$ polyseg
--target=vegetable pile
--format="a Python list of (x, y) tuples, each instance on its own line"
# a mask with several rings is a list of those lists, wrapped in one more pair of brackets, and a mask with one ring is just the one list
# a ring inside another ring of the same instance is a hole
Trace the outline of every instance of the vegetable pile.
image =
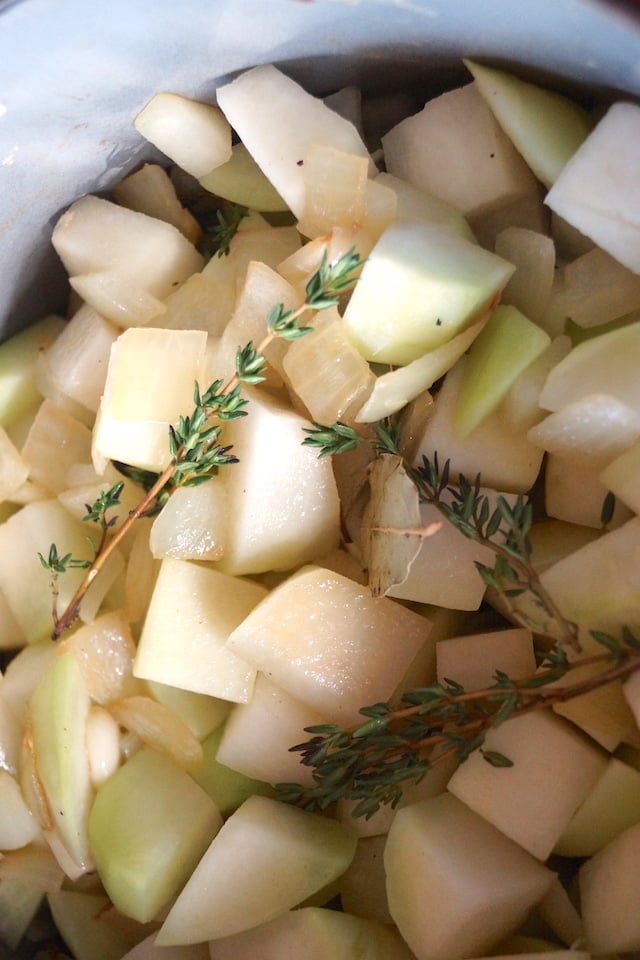
[(161, 92), (137, 115), (136, 128), (168, 157), (169, 167), (145, 164), (103, 197), (82, 196), (58, 219), (52, 242), (70, 277), (69, 317), (47, 316), (0, 347), (0, 648), (7, 652), (0, 682), (0, 942), (22, 950), (41, 948), (44, 905), (75, 960), (242, 959), (450, 960), (545, 951), (569, 960), (640, 951), (640, 418), (640, 196), (637, 173), (640, 107), (624, 102), (594, 111), (506, 73), (468, 61), (472, 81), (425, 104), (366, 100), (352, 87), (318, 100), (274, 66), (258, 66), (218, 89), (216, 106)]

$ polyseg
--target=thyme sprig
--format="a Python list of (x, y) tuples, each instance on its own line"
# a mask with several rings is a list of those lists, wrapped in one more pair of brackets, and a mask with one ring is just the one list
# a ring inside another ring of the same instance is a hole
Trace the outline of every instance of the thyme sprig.
[[(294, 309), (287, 309), (280, 303), (267, 313), (265, 337), (256, 348), (251, 342), (237, 350), (235, 372), (226, 384), (221, 380), (216, 380), (202, 393), (196, 382), (194, 389), (194, 408), (191, 414), (180, 417), (177, 424), (170, 427), (168, 440), (170, 456), (169, 465), (152, 481), (145, 473), (146, 492), (138, 504), (127, 516), (111, 536), (106, 536), (113, 523), (103, 526), (101, 541), (83, 579), (65, 610), (59, 616), (57, 612), (57, 576), (65, 571), (53, 569), (56, 580), (52, 580), (53, 604), (52, 614), (54, 626), (51, 639), (57, 640), (77, 619), (82, 601), (90, 585), (135, 521), (154, 514), (174, 489), (181, 486), (192, 486), (205, 482), (221, 467), (238, 462), (230, 447), (223, 442), (225, 423), (246, 415), (247, 399), (240, 395), (244, 386), (257, 384), (263, 379), (266, 365), (265, 351), (276, 338), (291, 341), (312, 332), (313, 326), (301, 321), (306, 315), (336, 305), (342, 293), (354, 285), (363, 262), (354, 248), (334, 261), (329, 261), (326, 254), (306, 285), (304, 302)], [(90, 510), (103, 518), (106, 510), (98, 502)], [(57, 548), (53, 545), (55, 557), (59, 559)]]
[(336, 455), (347, 452), (366, 442), (373, 442), (375, 448), (378, 453), (387, 453), (398, 455), (398, 424), (393, 419), (375, 424), (373, 438), (365, 438), (351, 425), (338, 421), (331, 425), (324, 425), (313, 421), (312, 428), (305, 428), (304, 432), (308, 435), (302, 440), (302, 445), (317, 449), (319, 458)]
[[(307, 728), (310, 739), (291, 748), (292, 752), (299, 753), (301, 765), (312, 768), (315, 786), (306, 788), (289, 782), (277, 785), (280, 798), (308, 810), (323, 810), (340, 800), (355, 801), (352, 816), (370, 818), (382, 805), (396, 806), (401, 799), (404, 785), (410, 782), (419, 782), (431, 768), (447, 760), (463, 761), (476, 750), (494, 767), (512, 766), (512, 761), (499, 752), (483, 748), (487, 733), (507, 720), (584, 695), (606, 684), (624, 679), (640, 667), (640, 640), (626, 628), (620, 640), (601, 631), (592, 631), (592, 635), (607, 651), (570, 663), (564, 649), (558, 645), (542, 654), (538, 670), (530, 677), (516, 681), (497, 670), (494, 684), (481, 690), (468, 691), (452, 679), (407, 691), (398, 706), (379, 703), (360, 709), (364, 721), (355, 731), (331, 724), (323, 724)], [(588, 665), (601, 665), (602, 669), (590, 677), (567, 684), (558, 684), (570, 671)]]
[(218, 208), (203, 215), (201, 211), (198, 218), (204, 232), (204, 240), (201, 246), (201, 251), (207, 256), (228, 256), (230, 252), (230, 244), (238, 229), (241, 222), (249, 213), (248, 207), (238, 204), (226, 204), (224, 209)]

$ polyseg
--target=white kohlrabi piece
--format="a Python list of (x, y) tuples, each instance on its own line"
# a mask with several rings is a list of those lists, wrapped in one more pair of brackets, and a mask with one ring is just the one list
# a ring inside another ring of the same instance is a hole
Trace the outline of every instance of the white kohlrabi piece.
[(549, 207), (632, 271), (640, 273), (640, 192), (637, 173), (637, 159), (640, 148), (640, 105), (624, 102), (612, 106), (564, 168), (545, 200)]
[(331, 909), (316, 907), (305, 907), (301, 909), (284, 913), (270, 922), (236, 935), (211, 942), (211, 957), (215, 960), (245, 960), (249, 957), (258, 957), (262, 960), (283, 960), (288, 957), (302, 957), (306, 960), (350, 960), (412, 960), (413, 955), (396, 930), (377, 920), (372, 920)]
[(495, 253), (515, 265), (516, 269), (514, 274), (503, 291), (502, 303), (515, 306), (531, 321), (538, 323), (544, 314), (550, 298), (556, 265), (555, 247), (552, 239), (544, 234), (527, 228), (511, 226), (497, 234), (495, 245)]
[(116, 202), (125, 207), (172, 224), (191, 242), (196, 244), (202, 236), (202, 230), (197, 220), (186, 207), (182, 205), (173, 182), (166, 170), (157, 164), (147, 163), (114, 186), (112, 193)]
[(566, 316), (580, 327), (589, 328), (603, 325), (640, 309), (640, 277), (599, 248), (594, 248), (561, 268), (563, 302)]
[(640, 380), (637, 375), (640, 358), (640, 323), (633, 323), (629, 325), (593, 338), (579, 344), (565, 358), (552, 369), (540, 394), (540, 407), (554, 412), (569, 404), (592, 394), (607, 394), (636, 411), (640, 411)]
[(344, 323), (349, 336), (368, 361), (403, 365), (410, 362), (445, 343), (479, 319), (504, 287), (514, 270), (512, 265), (438, 225), (408, 220), (396, 222), (386, 229), (370, 254), (344, 314)]
[(226, 575), (209, 566), (189, 561), (166, 559), (162, 564), (146, 616), (134, 665), (135, 676), (177, 686), (184, 689), (237, 702), (246, 702), (250, 697), (255, 677), (254, 668), (225, 644), (229, 635), (265, 596), (265, 588), (255, 583)]
[(194, 382), (203, 383), (204, 358), (207, 336), (203, 330), (170, 330), (154, 328), (128, 328), (112, 346), (105, 388), (93, 435), (93, 457), (99, 473), (102, 459), (113, 459), (145, 469), (159, 471), (166, 467), (171, 456), (169, 444), (169, 425), (177, 423), (180, 416), (190, 415), (194, 406)]
[(589, 628), (617, 632), (626, 624), (639, 622), (640, 604), (635, 564), (635, 558), (640, 547), (640, 519), (634, 518), (618, 528), (609, 532), (554, 564), (542, 573), (541, 578), (543, 584), (565, 616), (579, 623), (585, 629), (580, 633), (584, 648), (600, 653), (601, 649), (588, 635)]
[[(585, 457), (573, 455), (567, 457), (552, 453), (547, 453), (545, 471), (545, 509), (548, 516), (573, 524), (585, 525), (599, 530), (603, 529), (603, 510), (607, 503), (608, 489), (601, 481), (601, 473), (609, 461), (609, 457), (589, 456)], [(630, 519), (631, 513), (623, 502), (616, 500), (607, 525), (611, 528), (616, 527)]]
[(8, 499), (17, 492), (27, 479), (29, 472), (27, 465), (4, 428), (0, 426), (0, 502)]
[(451, 479), (455, 484), (458, 474), (471, 478), (480, 473), (485, 484), (495, 490), (526, 492), (533, 486), (542, 462), (543, 452), (528, 441), (521, 427), (514, 428), (499, 408), (487, 417), (466, 438), (461, 438), (455, 429), (454, 418), (458, 394), (467, 358), (463, 356), (449, 372), (436, 398), (435, 411), (426, 421), (414, 461), (419, 467), (423, 455), (433, 460), (434, 454), (445, 451), (451, 467)]
[(233, 81), (217, 89), (217, 100), (230, 123), (257, 163), (297, 217), (302, 215), (306, 194), (303, 169), (300, 163), (313, 143), (369, 158), (369, 154), (355, 127), (272, 65), (262, 65), (245, 72)]
[(640, 824), (635, 824), (624, 831), (584, 864), (579, 873), (579, 887), (585, 937), (592, 951), (598, 954), (634, 952), (640, 948), (640, 917), (637, 912), (628, 908), (628, 890), (635, 888), (640, 881)]
[(481, 956), (518, 928), (531, 909), (544, 895), (554, 876), (551, 871), (451, 794), (447, 793), (404, 808), (398, 812), (390, 829), (384, 855), (387, 892), (390, 912), (400, 932), (419, 960), (457, 960), (465, 956)]
[(229, 160), (231, 153), (231, 129), (220, 109), (214, 106), (191, 100), (176, 94), (163, 92), (156, 94), (135, 118), (134, 125), (142, 135), (186, 171), (197, 178)]
[(120, 327), (138, 326), (147, 324), (166, 311), (166, 305), (129, 277), (115, 271), (106, 270), (78, 275), (69, 279), (70, 286), (85, 302), (91, 306), (103, 317)]
[(200, 184), (211, 193), (230, 201), (262, 212), (282, 212), (288, 210), (286, 203), (255, 161), (243, 143), (238, 143), (233, 146), (230, 159), (225, 163), (215, 168), (200, 178)]
[(50, 315), (10, 338), (0, 345), (0, 425), (6, 428), (26, 414), (35, 411), (42, 398), (36, 382), (35, 371), (36, 358), (54, 342), (56, 337), (67, 327), (62, 317)]
[(405, 180), (383, 171), (375, 179), (375, 183), (391, 189), (397, 197), (396, 219), (414, 219), (440, 225), (463, 237), (471, 242), (475, 242), (475, 237), (464, 216), (457, 207), (437, 197), (422, 190)]
[(590, 394), (563, 407), (548, 416), (540, 423), (530, 429), (527, 435), (529, 440), (547, 451), (566, 458), (597, 457), (615, 458), (640, 437), (640, 413), (615, 398), (605, 394)]
[(231, 444), (239, 462), (221, 472), (219, 479), (225, 486), (229, 522), (224, 555), (218, 563), (221, 569), (236, 576), (272, 570), (287, 570), (315, 559), (337, 546), (339, 535), (339, 504), (335, 482), (329, 458), (319, 459), (315, 451), (300, 444), (309, 423), (303, 417), (271, 398), (266, 392), (250, 388), (245, 393), (250, 399), (251, 415), (230, 422), (225, 431), (225, 441)]
[(605, 768), (607, 760), (606, 754), (563, 719), (556, 716), (550, 711), (539, 711), (524, 716), (514, 717), (487, 733), (485, 740), (486, 749), (507, 757), (514, 765), (507, 770), (487, 763), (481, 752), (476, 751), (456, 770), (446, 788), (473, 810), (542, 862), (547, 859), (578, 806), (584, 801)]
[(295, 573), (273, 590), (241, 623), (228, 640), (228, 648), (248, 660), (291, 694), (327, 717), (329, 721), (345, 724), (358, 724), (361, 704), (388, 700), (420, 650), (429, 644), (430, 622), (386, 598), (373, 598), (369, 589), (341, 575), (317, 566), (307, 566)]
[(389, 173), (454, 206), (466, 216), (483, 214), (537, 191), (535, 178), (509, 139), (503, 132), (479, 92), (474, 82), (429, 100), (423, 110), (403, 120), (382, 138), (386, 167)]
[[(615, 757), (610, 757), (603, 773), (578, 809), (555, 847), (554, 852), (561, 856), (578, 857), (592, 856), (625, 829), (640, 821), (640, 771)], [(636, 673), (625, 682), (625, 694), (631, 684), (639, 690)]]
[(600, 479), (604, 486), (614, 494), (616, 498), (620, 500), (633, 510), (636, 514), (640, 514), (640, 443), (636, 442), (608, 464), (600, 475)]
[(99, 877), (113, 904), (125, 914), (143, 923), (152, 920), (181, 889), (222, 824), (222, 819), (214, 803), (187, 773), (150, 748), (143, 747), (121, 766), (98, 790), (89, 817), (89, 838)]
[(515, 306), (499, 306), (493, 312), (484, 328), (471, 346), (464, 366), (454, 416), (454, 424), (459, 436), (464, 439), (488, 416), (496, 410), (518, 377), (551, 344), (548, 334), (526, 317)]
[(186, 944), (229, 936), (268, 921), (290, 909), (341, 875), (352, 860), (356, 845), (356, 834), (348, 828), (318, 814), (313, 814), (262, 796), (253, 796), (248, 799), (226, 822), (209, 847), (170, 911), (157, 937), (158, 945)]
[(60, 218), (53, 231), (52, 242), (70, 276), (100, 271), (113, 270), (131, 278), (158, 299), (163, 299), (192, 274), (202, 269), (203, 259), (192, 244), (174, 227), (160, 220), (132, 211), (106, 200), (90, 195), (77, 200)]
[(554, 182), (567, 162), (588, 135), (592, 125), (588, 115), (584, 109), (564, 96), (524, 81), (514, 75), (465, 59), (465, 64), (473, 75), (477, 88), (507, 135), (538, 178), (548, 187)]

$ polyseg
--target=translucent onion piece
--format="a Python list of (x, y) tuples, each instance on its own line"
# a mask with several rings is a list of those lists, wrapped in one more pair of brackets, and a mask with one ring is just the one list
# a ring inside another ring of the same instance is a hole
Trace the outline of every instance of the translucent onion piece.
[(104, 614), (91, 623), (86, 624), (60, 641), (56, 649), (58, 654), (72, 652), (80, 664), (89, 695), (97, 704), (106, 704), (113, 700), (120, 699), (137, 689), (137, 682), (132, 676), (132, 665), (135, 654), (135, 646), (128, 624), (120, 610)]
[(320, 236), (330, 231), (336, 225), (349, 227), (363, 222), (365, 210), (365, 192), (369, 163), (367, 157), (348, 153), (320, 143), (311, 145), (305, 155), (302, 166), (302, 177), (304, 185), (304, 202), (298, 226), (301, 233), (310, 238)]
[(374, 384), (374, 377), (368, 364), (347, 338), (336, 308), (329, 308), (317, 322), (313, 334), (292, 342), (285, 357), (283, 366), (292, 388), (302, 401), (314, 420), (320, 423), (332, 423), (338, 420), (349, 420), (358, 411)]
[(112, 714), (121, 726), (138, 735), (145, 744), (166, 755), (178, 766), (187, 768), (198, 765), (202, 760), (202, 747), (185, 723), (172, 711), (148, 697), (140, 696), (133, 696), (111, 703), (109, 707)]
[(466, 351), (486, 324), (487, 316), (454, 337), (448, 342), (406, 365), (377, 378), (372, 393), (355, 418), (357, 422), (375, 422), (395, 413), (430, 387), (451, 368)]

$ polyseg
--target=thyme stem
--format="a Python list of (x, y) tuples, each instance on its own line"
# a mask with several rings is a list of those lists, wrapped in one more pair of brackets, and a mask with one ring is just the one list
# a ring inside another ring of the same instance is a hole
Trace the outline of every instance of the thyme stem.
[(220, 446), (221, 426), (211, 426), (213, 421), (224, 421), (243, 416), (246, 403), (239, 395), (242, 383), (259, 383), (264, 363), (263, 352), (277, 338), (294, 340), (312, 331), (312, 326), (302, 326), (299, 320), (308, 311), (320, 311), (337, 304), (340, 294), (354, 286), (362, 261), (354, 248), (331, 264), (324, 256), (318, 268), (307, 283), (304, 302), (292, 310), (286, 310), (283, 304), (276, 305), (267, 316), (267, 331), (257, 350), (250, 344), (238, 350), (236, 358), (236, 371), (223, 387), (222, 381), (215, 381), (202, 396), (196, 383), (194, 413), (189, 417), (181, 417), (177, 427), (170, 427), (170, 460), (135, 508), (131, 510), (116, 532), (109, 539), (107, 534), (112, 522), (106, 523), (97, 503), (89, 512), (92, 519), (98, 519), (102, 526), (102, 535), (92, 562), (86, 564), (87, 572), (64, 611), (58, 617), (57, 608), (58, 595), (54, 592), (52, 640), (56, 640), (77, 620), (81, 604), (91, 584), (104, 567), (108, 559), (137, 520), (153, 512), (161, 496), (173, 485), (193, 485), (209, 478), (220, 465), (235, 462), (236, 458), (227, 454), (229, 447)]
[[(401, 797), (403, 783), (408, 780), (420, 780), (431, 767), (453, 757), (462, 761), (474, 751), (482, 748), (486, 733), (507, 720), (580, 697), (613, 682), (624, 680), (640, 667), (640, 643), (626, 630), (627, 642), (620, 643), (601, 634), (609, 651), (569, 663), (559, 646), (547, 655), (549, 666), (520, 681), (513, 681), (501, 674), (497, 676), (495, 685), (467, 692), (452, 680), (407, 692), (402, 699), (407, 705), (394, 709), (388, 704), (377, 704), (359, 711), (369, 720), (353, 732), (331, 725), (307, 729), (315, 737), (290, 749), (301, 754), (301, 764), (312, 767), (315, 786), (307, 789), (291, 784), (278, 784), (282, 798), (308, 809), (324, 809), (340, 799), (357, 800), (354, 816), (370, 816), (386, 803), (395, 806)], [(603, 664), (597, 674), (560, 686), (558, 681), (573, 669)], [(512, 765), (508, 759), (487, 750), (484, 759), (501, 766)]]

